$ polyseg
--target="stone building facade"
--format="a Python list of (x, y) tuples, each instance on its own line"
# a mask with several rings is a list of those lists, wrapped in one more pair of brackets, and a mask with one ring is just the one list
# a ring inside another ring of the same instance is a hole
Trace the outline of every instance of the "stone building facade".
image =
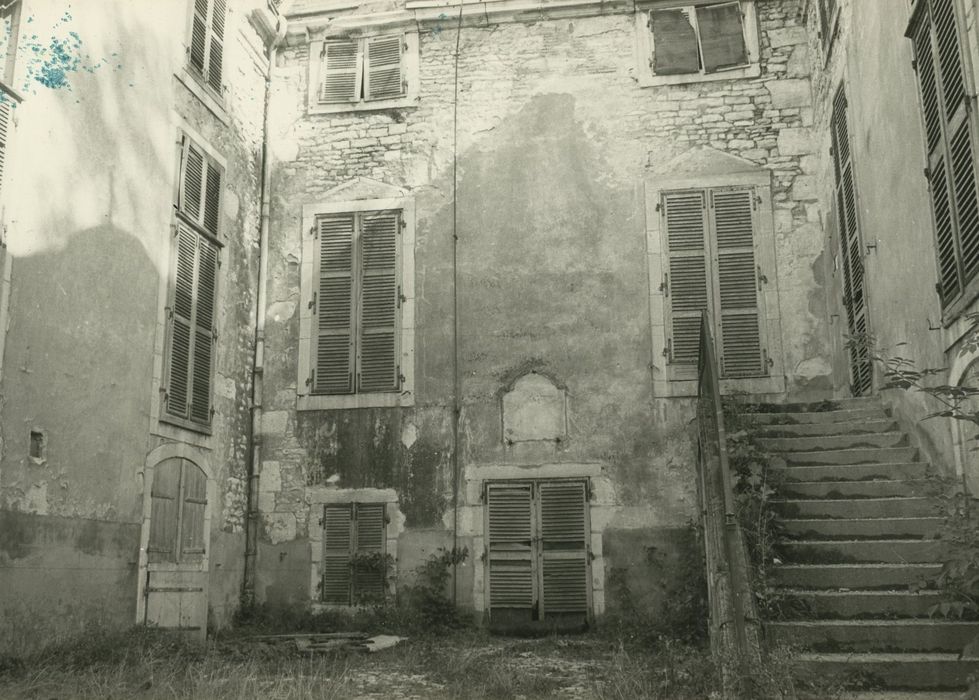
[[(16, 68), (4, 78), (5, 99), (19, 101), (4, 132), (4, 251), (6, 264), (0, 317), (5, 333), (0, 469), (0, 649), (21, 652), (90, 626), (124, 626), (138, 621), (203, 629), (226, 622), (238, 605), (243, 564), (263, 146), (263, 108), (268, 65), (267, 48), (277, 23), (266, 3), (174, 0), (162, 3), (100, 2), (73, 9), (68, 2), (16, 2), (8, 57)], [(195, 320), (195, 345), (180, 332)]]
[[(383, 535), (394, 564), (391, 587), (411, 581), (414, 569), (440, 548), (465, 547), (470, 557), (456, 569), (455, 595), (462, 605), (489, 617), (494, 576), (493, 489), (516, 488), (513, 499), (540, 499), (551, 485), (581, 483), (587, 500), (573, 509), (588, 582), (577, 589), (591, 617), (630, 599), (656, 610), (676, 585), (674, 560), (690, 544), (688, 523), (696, 516), (693, 455), (688, 431), (696, 388), (689, 359), (691, 334), (678, 280), (670, 297), (670, 264), (661, 205), (675, 192), (737, 200), (748, 229), (748, 312), (760, 328), (739, 370), (737, 328), (730, 328), (728, 389), (777, 397), (828, 397), (834, 389), (825, 323), (809, 44), (799, 1), (741, 2), (734, 29), (743, 52), (730, 69), (719, 73), (666, 65), (668, 49), (662, 48), (658, 76), (651, 19), (676, 21), (676, 3), (554, 3), (544, 8), (509, 1), (445, 9), (426, 2), (355, 7), (305, 0), (288, 6), (289, 29), (276, 69), (270, 124), (274, 184), (260, 501), (269, 539), (260, 546), (257, 597), (272, 602), (338, 602), (323, 592), (330, 575), (330, 504), (384, 502), (388, 521)], [(344, 216), (354, 223), (393, 209), (402, 217), (397, 381), (386, 395), (362, 390), (353, 376), (369, 360), (354, 358), (334, 390), (316, 379), (317, 352), (331, 352), (328, 313), (331, 274), (319, 267)], [(371, 96), (370, 48), (392, 36), (401, 37), (402, 88), (393, 99)], [(516, 573), (499, 562), (498, 592), (512, 584), (528, 595), (548, 597), (546, 543), (528, 572)], [(522, 504), (521, 516), (542, 524), (534, 532), (546, 541), (547, 512)], [(700, 32), (728, 8), (682, 9), (683, 18), (701, 12)], [(525, 590), (506, 576), (537, 581)], [(349, 84), (331, 76), (348, 65)]]

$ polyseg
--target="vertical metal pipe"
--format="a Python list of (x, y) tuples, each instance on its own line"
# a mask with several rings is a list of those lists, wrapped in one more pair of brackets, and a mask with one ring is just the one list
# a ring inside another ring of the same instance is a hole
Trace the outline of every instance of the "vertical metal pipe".
[(279, 16), (276, 36), (270, 43), (267, 50), (268, 65), (266, 70), (263, 111), (262, 142), (260, 232), (259, 247), (259, 266), (257, 286), (255, 345), (252, 374), (252, 394), (249, 439), (250, 445), (248, 467), (245, 556), (242, 589), (242, 606), (246, 608), (254, 605), (258, 532), (260, 516), (258, 502), (262, 449), (263, 383), (264, 367), (270, 215), (271, 161), (269, 150), (269, 109), (271, 89), (271, 76), (277, 47), (285, 34), (285, 21)]
[(460, 4), (457, 26), (454, 60), (453, 144), (452, 223), (453, 244), (452, 265), (453, 331), (453, 397), (452, 420), (453, 520), (452, 598), (453, 606), (458, 605), (458, 520), (460, 476), (459, 465), (461, 402), (461, 380), (459, 367), (458, 322), (458, 208), (457, 204), (458, 182), (458, 144), (459, 58), (463, 5)]

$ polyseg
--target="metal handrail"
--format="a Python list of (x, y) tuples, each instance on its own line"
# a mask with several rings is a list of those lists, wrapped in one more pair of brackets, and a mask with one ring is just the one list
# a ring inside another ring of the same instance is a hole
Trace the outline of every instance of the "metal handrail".
[(728, 453), (720, 386), (720, 371), (715, 351), (709, 318), (705, 310), (701, 316), (698, 368), (698, 400), (697, 411), (698, 433), (698, 481), (707, 570), (708, 598), (710, 609), (710, 633), (712, 650), (726, 663), (757, 662), (760, 658), (760, 638), (751, 590), (748, 560), (737, 515)]

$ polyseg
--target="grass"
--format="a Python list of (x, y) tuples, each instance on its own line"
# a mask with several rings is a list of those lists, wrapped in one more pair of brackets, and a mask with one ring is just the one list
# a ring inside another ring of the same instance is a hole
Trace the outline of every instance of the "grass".
[(267, 698), (281, 700), (383, 697), (502, 699), (571, 697), (624, 700), (635, 698), (716, 698), (716, 673), (707, 651), (666, 642), (653, 646), (629, 645), (603, 634), (528, 639), (498, 638), (476, 630), (458, 630), (407, 641), (376, 654), (348, 653), (309, 653), (264, 647), (249, 640), (245, 630), (211, 639), (204, 645), (191, 644), (168, 633), (139, 627), (127, 632), (98, 634), (53, 647), (25, 659), (0, 661), (0, 697), (46, 700), (53, 698), (206, 698), (210, 699)]

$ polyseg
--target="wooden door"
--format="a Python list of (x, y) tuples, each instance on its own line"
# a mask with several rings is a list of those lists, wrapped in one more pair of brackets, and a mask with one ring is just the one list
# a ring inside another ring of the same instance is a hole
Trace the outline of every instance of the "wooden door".
[(144, 591), (144, 622), (149, 625), (186, 632), (202, 639), (206, 636), (207, 616), (207, 546), (209, 534), (207, 511), (207, 476), (197, 465), (187, 459), (173, 458), (162, 462), (154, 469)]

